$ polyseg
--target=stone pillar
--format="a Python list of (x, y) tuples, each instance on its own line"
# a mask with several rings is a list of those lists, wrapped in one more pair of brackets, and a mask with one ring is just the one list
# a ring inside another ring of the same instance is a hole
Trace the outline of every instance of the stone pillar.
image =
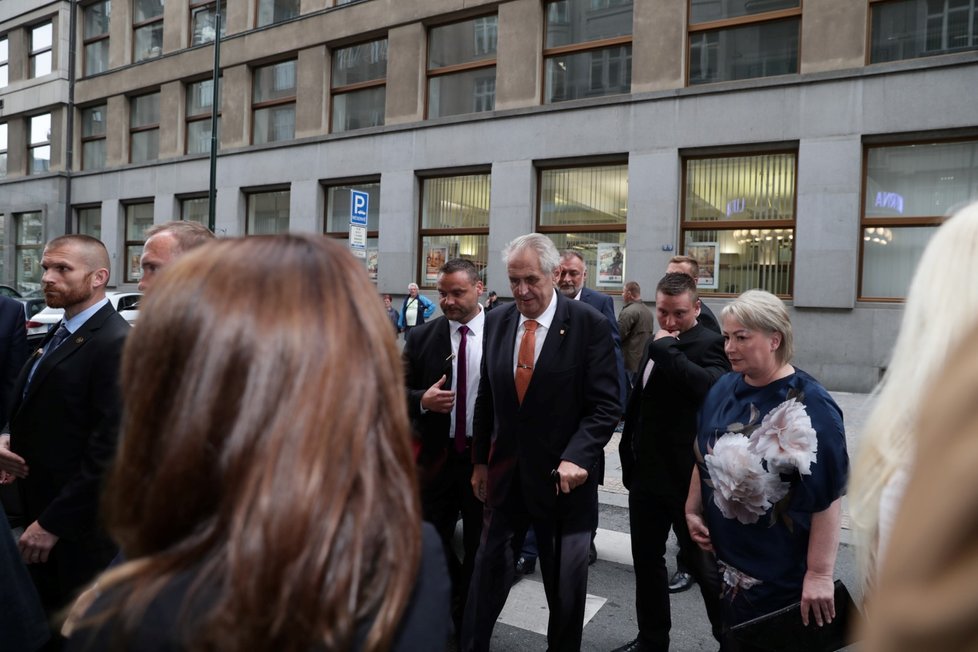
[(867, 24), (869, 12), (865, 4), (848, 0), (822, 0), (818, 2), (805, 3), (802, 23), (800, 73), (809, 73), (831, 70), (863, 67), (867, 59)]
[(297, 85), (295, 137), (317, 136), (328, 132), (325, 107), (327, 67), (325, 63), (328, 59), (325, 44), (299, 51), (297, 63), (296, 80)]
[(533, 232), (535, 228), (537, 172), (531, 160), (495, 162), (492, 166), (490, 200), (490, 229), (488, 242), (486, 290), (495, 290), (500, 297), (511, 297), (509, 286), (507, 272), (501, 261), (501, 251), (515, 237)]
[(685, 82), (684, 66), (686, 49), (687, 3), (673, 0), (650, 0), (646, 2), (636, 1), (633, 26), (632, 69), (632, 93), (679, 88), (683, 87)]
[[(129, 103), (128, 98), (122, 95), (115, 95), (107, 98), (106, 115), (106, 167), (112, 167), (128, 163), (129, 141)], [(115, 125), (115, 128), (108, 128), (108, 125)]]
[(220, 143), (221, 149), (244, 146), (250, 144), (251, 119), (250, 115), (252, 82), (251, 72), (246, 64), (232, 67), (225, 68), (222, 73), (224, 80), (222, 85)]
[(395, 124), (422, 120), (424, 116), (425, 94), (425, 50), (426, 38), (424, 24), (417, 22), (391, 29), (388, 33), (388, 52), (385, 124)]
[(418, 181), (412, 169), (384, 172), (381, 178), (379, 228), (378, 290), (383, 293), (406, 294), (408, 282), (417, 281), (418, 235), (416, 212), (419, 200)]
[(174, 81), (162, 85), (160, 91), (159, 155), (160, 160), (181, 156), (184, 152), (185, 109), (184, 104), (185, 90), (181, 81)]
[(538, 105), (540, 101), (544, 20), (543, 8), (539, 0), (516, 0), (500, 5), (497, 51), (497, 64), (495, 109), (499, 110)]

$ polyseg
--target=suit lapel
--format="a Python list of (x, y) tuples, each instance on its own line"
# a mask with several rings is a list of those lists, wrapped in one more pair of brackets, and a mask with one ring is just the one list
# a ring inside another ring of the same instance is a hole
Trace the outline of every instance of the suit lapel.
[[(515, 377), (513, 365), (517, 332), (519, 324), (520, 316), (514, 305), (505, 307), (505, 311), (495, 338), (498, 343), (498, 347), (492, 347), (500, 353), (495, 365), (502, 370), (501, 376), (506, 380), (502, 385), (506, 392), (508, 400), (518, 404), (515, 383)], [(484, 357), (489, 349), (484, 347)]]
[(531, 378), (524, 400), (525, 405), (534, 393), (534, 387), (544, 382), (538, 373), (553, 367), (569, 330), (569, 314), (568, 301), (557, 291), (556, 296), (557, 304), (553, 320), (547, 332), (541, 352), (534, 366), (534, 372)]

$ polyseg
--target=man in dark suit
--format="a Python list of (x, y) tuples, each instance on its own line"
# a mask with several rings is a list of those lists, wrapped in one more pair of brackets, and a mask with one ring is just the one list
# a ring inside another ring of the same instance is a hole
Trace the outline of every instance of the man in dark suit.
[(462, 650), (488, 650), (493, 627), (512, 584), (514, 537), (532, 523), (538, 538), (543, 580), (550, 609), (547, 646), (553, 651), (578, 651), (581, 643), (587, 583), (588, 546), (597, 520), (597, 468), (620, 415), (619, 389), (608, 320), (588, 305), (567, 299), (554, 290), (560, 258), (550, 239), (538, 233), (518, 237), (503, 250), (514, 301), (487, 314), (481, 378), (474, 423), (472, 489), (486, 503), (481, 539), (466, 608), (462, 640)]
[(657, 286), (656, 311), (660, 329), (654, 335), (641, 362), (638, 380), (628, 403), (620, 451), (624, 481), (629, 491), (629, 510), (632, 550), (636, 580), (636, 606), (639, 635), (635, 640), (619, 648), (615, 652), (668, 651), (671, 624), (668, 579), (664, 554), (670, 526), (674, 526), (684, 564), (698, 580), (715, 637), (720, 640), (720, 616), (719, 585), (715, 562), (691, 541), (684, 519), (684, 507), (693, 466), (693, 442), (696, 436), (697, 411), (712, 384), (729, 369), (722, 337), (697, 322), (700, 310), (695, 281), (684, 273), (665, 274)]
[(28, 355), (26, 336), (24, 305), (19, 302), (6, 296), (0, 296), (0, 424), (6, 424), (9, 416), (8, 409), (13, 397), (15, 381)]
[[(442, 316), (410, 330), (404, 348), (409, 411), (416, 436), (421, 439), (418, 460), (421, 477), (421, 495), (424, 518), (435, 526), (442, 540), (453, 582), (453, 618), (459, 630), (481, 530), (482, 505), (469, 487), (472, 474), (471, 449), (472, 423), (481, 370), (485, 314), (478, 300), (484, 289), (476, 267), (468, 260), (452, 259), (440, 268), (437, 286)], [(460, 513), (463, 525), (463, 558), (461, 564), (451, 544)]]
[[(699, 264), (695, 257), (681, 255), (671, 257), (666, 269), (666, 273), (684, 273), (688, 275), (696, 281), (699, 276)], [(697, 321), (713, 332), (720, 334), (721, 330), (719, 323), (711, 309), (704, 303), (700, 302), (700, 314)]]
[(130, 327), (106, 300), (105, 287), (109, 277), (109, 257), (103, 244), (90, 236), (70, 235), (54, 239), (44, 248), (42, 286), (48, 306), (65, 309), (63, 320), (26, 363), (17, 381), (9, 425), (0, 436), (0, 470), (18, 478), (28, 525), (19, 542), (21, 556), (28, 565), (46, 611), (50, 614), (66, 605), (76, 591), (109, 563), (116, 548), (98, 526), (99, 483), (116, 449), (120, 411), (118, 376), (122, 346)]

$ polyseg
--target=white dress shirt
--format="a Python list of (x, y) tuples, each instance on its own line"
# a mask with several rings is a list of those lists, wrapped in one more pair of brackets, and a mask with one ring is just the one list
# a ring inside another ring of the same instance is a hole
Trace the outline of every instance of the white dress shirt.
[[(481, 366), (485, 313), (480, 305), (478, 314), (465, 324), (469, 330), (467, 334), (466, 347), (466, 438), (472, 438), (472, 427), (475, 404), (481, 377)], [(452, 390), (457, 390), (458, 353), (461, 340), (461, 335), (458, 329), (462, 324), (456, 321), (449, 320), (452, 352), (455, 357), (452, 361), (453, 381)], [(455, 407), (452, 408), (449, 438), (454, 439), (456, 416)]]

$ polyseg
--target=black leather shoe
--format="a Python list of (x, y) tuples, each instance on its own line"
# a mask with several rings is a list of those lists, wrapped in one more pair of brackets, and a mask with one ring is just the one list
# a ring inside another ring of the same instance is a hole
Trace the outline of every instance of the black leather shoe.
[(650, 649), (642, 643), (637, 637), (636, 639), (611, 651), (612, 652), (646, 652)]
[(690, 574), (683, 571), (676, 571), (670, 579), (668, 589), (670, 593), (678, 593), (688, 590), (692, 586), (694, 582), (693, 578)]
[(517, 577), (520, 577), (524, 575), (530, 575), (535, 572), (536, 560), (534, 559), (529, 560), (522, 556), (520, 556), (515, 565), (515, 572)]

